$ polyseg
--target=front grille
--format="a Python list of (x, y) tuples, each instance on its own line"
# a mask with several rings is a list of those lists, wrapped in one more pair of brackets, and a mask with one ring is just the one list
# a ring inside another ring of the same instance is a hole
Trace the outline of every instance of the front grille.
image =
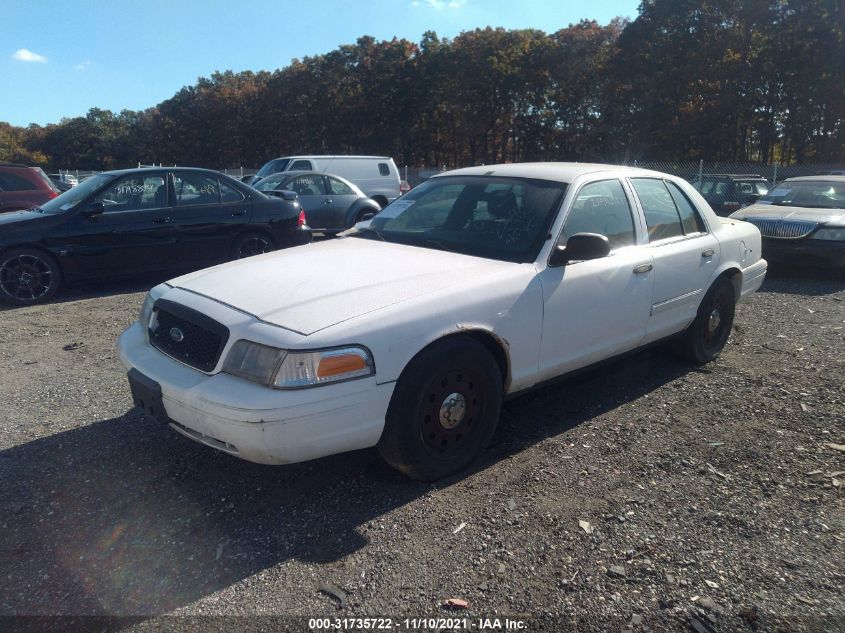
[(164, 353), (186, 364), (205, 372), (210, 372), (215, 368), (229, 336), (228, 328), (201, 313), (171, 301), (161, 299), (154, 305), (154, 314), (149, 331), (150, 343)]
[(745, 220), (758, 227), (763, 237), (783, 239), (797, 239), (805, 237), (817, 227), (817, 223), (802, 221), (794, 221), (774, 219), (763, 219), (752, 218)]

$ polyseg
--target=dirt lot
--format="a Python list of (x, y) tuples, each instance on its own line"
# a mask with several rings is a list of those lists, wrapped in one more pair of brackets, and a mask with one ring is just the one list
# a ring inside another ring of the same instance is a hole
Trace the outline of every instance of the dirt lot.
[[(307, 620), (262, 618), (216, 619), (203, 616), (393, 616), (400, 627), (404, 617), (467, 616), (478, 630), (477, 618), (512, 617), (534, 630), (845, 631), (845, 499), (843, 493), (845, 454), (824, 444), (845, 444), (845, 277), (801, 271), (771, 274), (762, 291), (740, 306), (730, 344), (719, 361), (699, 370), (655, 349), (506, 404), (493, 444), (473, 471), (432, 486), (410, 482), (383, 465), (374, 451), (363, 451), (290, 467), (254, 466), (194, 443), (132, 412), (126, 381), (115, 350), (115, 338), (134, 319), (149, 281), (78, 291), (49, 306), (0, 311), (0, 615), (141, 615), (118, 623), (79, 619), (78, 628), (142, 630), (216, 626), (226, 630), (307, 628)], [(69, 622), (0, 620), (0, 628), (68, 628)], [(469, 610), (449, 611), (441, 605), (447, 597), (469, 600)], [(319, 589), (326, 583), (343, 589), (345, 606)]]

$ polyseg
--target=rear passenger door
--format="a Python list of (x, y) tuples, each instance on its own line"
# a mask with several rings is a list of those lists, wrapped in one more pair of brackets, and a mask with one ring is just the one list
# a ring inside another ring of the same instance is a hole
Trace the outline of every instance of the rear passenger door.
[(193, 266), (228, 260), (232, 254), (232, 242), (250, 220), (251, 210), (249, 202), (241, 192), (212, 174), (186, 171), (173, 171), (173, 181), (175, 200), (174, 216), (180, 247), (178, 263)]
[(700, 303), (712, 279), (720, 258), (720, 246), (718, 241), (708, 230), (699, 212), (679, 186), (670, 180), (650, 178), (630, 178), (645, 219), (654, 267), (654, 292), (645, 342), (653, 341), (681, 330), (694, 318)]
[(358, 198), (358, 194), (346, 184), (337, 178), (330, 176), (325, 176), (328, 187), (329, 199), (330, 216), (327, 221), (329, 222), (328, 227), (333, 228), (346, 228), (346, 217), (347, 211)]
[(309, 226), (314, 230), (331, 227), (332, 210), (332, 201), (327, 191), (324, 177), (320, 174), (302, 174), (291, 181), (284, 187), (297, 193), (302, 207), (305, 211)]

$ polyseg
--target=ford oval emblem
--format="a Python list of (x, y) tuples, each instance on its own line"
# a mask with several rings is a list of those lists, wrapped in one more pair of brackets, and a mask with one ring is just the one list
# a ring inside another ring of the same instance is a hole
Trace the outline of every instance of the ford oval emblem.
[(174, 342), (179, 343), (184, 340), (184, 334), (179, 328), (175, 327), (170, 329), (169, 334), (171, 338)]

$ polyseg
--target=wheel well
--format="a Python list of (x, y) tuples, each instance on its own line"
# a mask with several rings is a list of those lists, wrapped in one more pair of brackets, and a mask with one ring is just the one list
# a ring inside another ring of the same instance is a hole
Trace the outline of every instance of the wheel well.
[(48, 250), (39, 245), (29, 244), (23, 243), (25, 244), (16, 244), (8, 246), (0, 247), (0, 258), (7, 252), (18, 249), (28, 249), (38, 251), (53, 261), (59, 269), (63, 276), (64, 274), (64, 270), (58, 258)]
[(740, 299), (742, 288), (742, 272), (737, 268), (731, 268), (722, 272), (719, 277), (728, 279), (731, 283), (733, 287), (736, 300)]
[(506, 350), (508, 346), (505, 341), (486, 331), (482, 330), (464, 330), (452, 333), (435, 340), (428, 344), (424, 349), (448, 339), (456, 337), (465, 336), (472, 338), (480, 343), (493, 355), (502, 376), (503, 386), (506, 390), (510, 380), (509, 367), (509, 359)]
[(260, 235), (269, 239), (270, 239), (273, 244), (276, 244), (276, 240), (270, 231), (258, 228), (247, 228), (235, 236), (232, 241), (233, 245), (240, 239), (246, 236), (253, 235)]

